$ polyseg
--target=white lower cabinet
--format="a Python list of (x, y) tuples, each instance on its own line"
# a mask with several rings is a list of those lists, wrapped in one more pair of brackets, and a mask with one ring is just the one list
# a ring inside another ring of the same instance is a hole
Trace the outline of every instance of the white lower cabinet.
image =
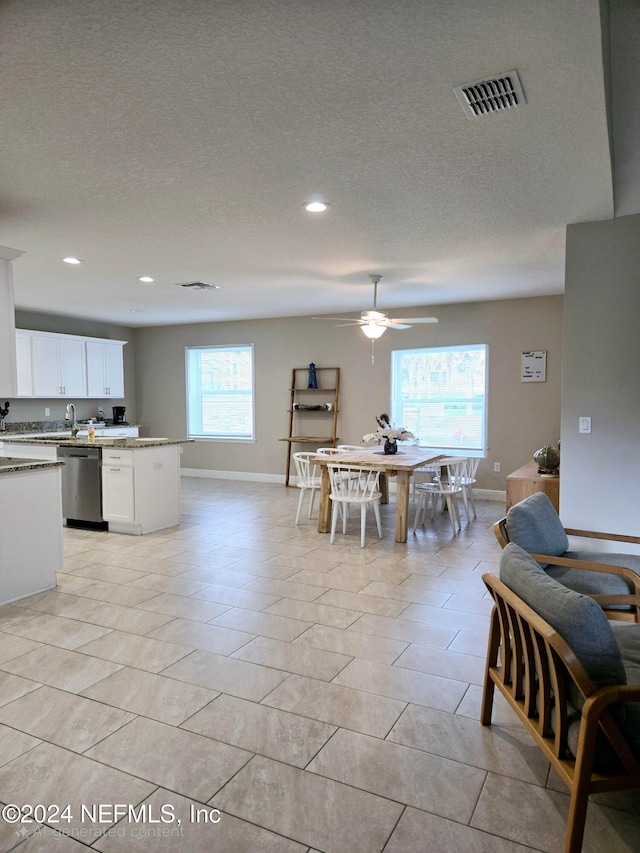
[(109, 522), (109, 531), (139, 535), (179, 524), (180, 518), (180, 484), (179, 445), (164, 445), (132, 449), (102, 448), (102, 477), (103, 519)]
[(135, 523), (135, 506), (134, 473), (133, 467), (124, 467), (117, 465), (102, 465), (102, 473), (103, 517), (105, 521)]

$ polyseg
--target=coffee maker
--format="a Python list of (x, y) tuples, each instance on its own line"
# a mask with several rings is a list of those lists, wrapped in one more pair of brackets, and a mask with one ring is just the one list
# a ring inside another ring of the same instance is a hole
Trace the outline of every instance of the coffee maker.
[(126, 407), (122, 406), (115, 406), (112, 408), (113, 416), (113, 424), (123, 425), (127, 424), (125, 416)]

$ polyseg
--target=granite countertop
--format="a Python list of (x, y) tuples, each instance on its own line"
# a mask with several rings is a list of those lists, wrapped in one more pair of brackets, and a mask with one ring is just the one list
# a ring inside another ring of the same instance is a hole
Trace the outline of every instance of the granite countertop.
[[(18, 422), (6, 423), (5, 428), (0, 434), (0, 439), (14, 435), (22, 436), (27, 435), (37, 435), (41, 436), (49, 433), (57, 435), (66, 434), (70, 435), (70, 428), (69, 421), (48, 421)], [(140, 424), (113, 424), (111, 421), (106, 423), (98, 429), (115, 430), (140, 427)], [(78, 424), (83, 431), (87, 429), (87, 423)]]
[(20, 444), (69, 447), (114, 447), (132, 449), (137, 449), (170, 445), (178, 445), (193, 442), (195, 439), (181, 438), (143, 438), (123, 437), (119, 438), (95, 437), (94, 442), (89, 442), (88, 437), (84, 436), (73, 438), (65, 436), (9, 438), (3, 436), (1, 440), (6, 444)]
[(16, 458), (0, 456), (0, 474), (12, 473), (20, 471), (34, 470), (43, 468), (58, 467), (64, 464), (63, 460), (57, 461), (48, 461)]

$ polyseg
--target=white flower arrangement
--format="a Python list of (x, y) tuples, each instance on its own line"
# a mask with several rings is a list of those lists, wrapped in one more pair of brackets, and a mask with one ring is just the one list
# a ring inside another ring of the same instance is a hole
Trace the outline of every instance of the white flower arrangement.
[(384, 441), (407, 441), (415, 438), (414, 434), (402, 427), (396, 427), (392, 425), (388, 414), (384, 413), (379, 416), (376, 416), (376, 420), (380, 427), (374, 432), (366, 434), (362, 438), (363, 442), (375, 441), (378, 445)]

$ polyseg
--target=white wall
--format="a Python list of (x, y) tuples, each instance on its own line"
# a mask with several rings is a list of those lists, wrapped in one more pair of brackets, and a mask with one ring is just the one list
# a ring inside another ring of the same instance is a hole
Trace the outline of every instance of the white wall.
[[(341, 392), (338, 434), (344, 443), (356, 443), (376, 426), (375, 415), (389, 409), (391, 349), (486, 342), (489, 346), (489, 455), (479, 469), (479, 487), (504, 491), (506, 475), (528, 461), (539, 446), (558, 440), (560, 427), (562, 328), (562, 296), (526, 299), (447, 305), (430, 308), (402, 309), (403, 316), (436, 314), (441, 322), (434, 326), (417, 326), (405, 331), (388, 331), (375, 345), (375, 365), (371, 364), (371, 345), (357, 328), (336, 328), (332, 322), (314, 320), (309, 317), (215, 323), (137, 329), (135, 333), (137, 405), (143, 435), (185, 436), (186, 432), (185, 397), (185, 346), (251, 343), (255, 345), (257, 441), (251, 444), (203, 441), (185, 447), (182, 462), (184, 468), (283, 475), (287, 446), (278, 439), (287, 435), (291, 367), (304, 367), (312, 361), (318, 365), (341, 367)], [(520, 355), (522, 350), (548, 350), (547, 380), (544, 384), (520, 382)], [(492, 472), (495, 461), (501, 462), (501, 474)], [(426, 444), (429, 436), (419, 436)]]
[[(566, 526), (637, 535), (640, 529), (640, 214), (612, 220), (571, 225), (567, 230), (562, 418), (561, 514)], [(578, 435), (578, 419), (581, 415), (592, 417), (592, 434)]]

